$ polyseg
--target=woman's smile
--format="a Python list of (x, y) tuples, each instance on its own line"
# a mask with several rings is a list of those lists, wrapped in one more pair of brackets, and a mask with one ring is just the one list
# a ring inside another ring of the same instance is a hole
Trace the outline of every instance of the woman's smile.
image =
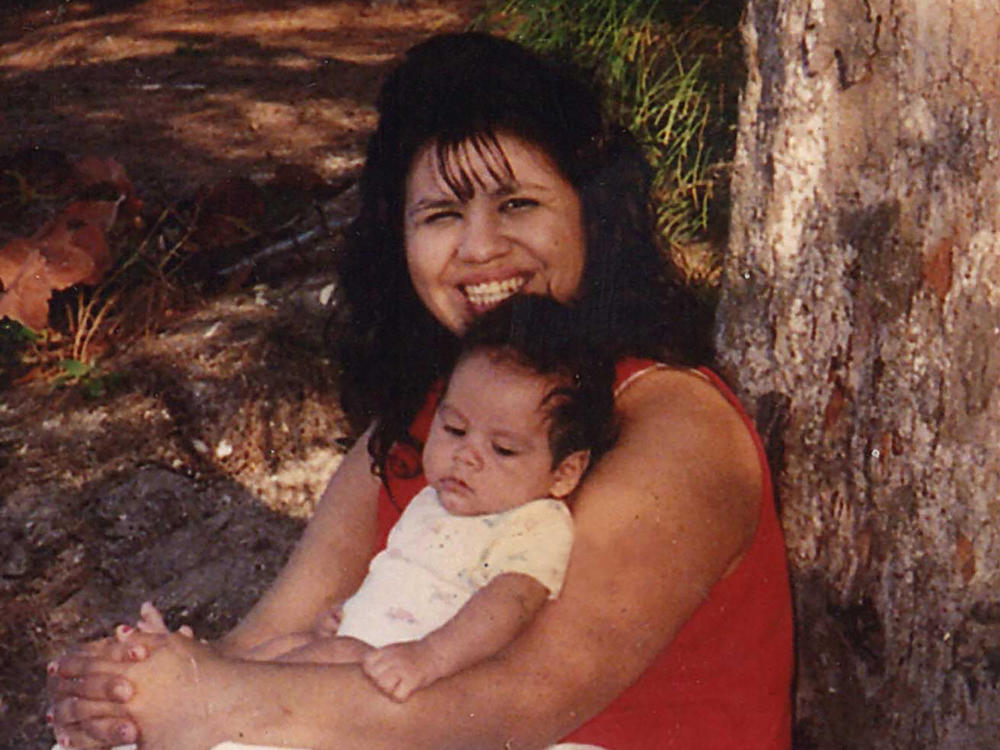
[(463, 285), (461, 289), (471, 304), (479, 311), (485, 311), (495, 306), (519, 291), (528, 281), (528, 276), (514, 276), (502, 280), (488, 281)]
[[(579, 288), (585, 262), (584, 237), (580, 202), (576, 191), (541, 150), (520, 138), (500, 134), (488, 153), (466, 142), (446, 152), (443, 167), (435, 143), (418, 152), (406, 183), (405, 234), (407, 264), (415, 290), (434, 317), (455, 333), (462, 333), (472, 319), (518, 292), (550, 296), (563, 303), (573, 299)], [(441, 171), (462, 173), (467, 188), (459, 192)]]

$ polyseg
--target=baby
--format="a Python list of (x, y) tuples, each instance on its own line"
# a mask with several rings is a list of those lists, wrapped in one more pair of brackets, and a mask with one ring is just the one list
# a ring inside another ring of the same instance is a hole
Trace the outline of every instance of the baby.
[[(421, 457), (428, 486), (414, 497), (390, 533), (386, 549), (375, 557), (359, 590), (320, 621), (314, 631), (283, 636), (258, 646), (246, 657), (261, 660), (321, 663), (360, 663), (365, 673), (388, 696), (402, 702), (414, 691), (502, 651), (561, 588), (572, 542), (572, 520), (565, 501), (596, 457), (613, 441), (613, 363), (580, 340), (571, 310), (542, 297), (518, 297), (478, 318), (462, 340), (460, 353), (441, 394)], [(145, 607), (141, 628), (154, 630), (163, 627), (155, 610)]]

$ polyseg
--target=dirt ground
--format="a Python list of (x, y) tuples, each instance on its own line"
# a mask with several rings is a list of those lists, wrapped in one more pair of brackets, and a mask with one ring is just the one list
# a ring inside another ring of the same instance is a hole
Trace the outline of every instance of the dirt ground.
[[(337, 402), (336, 369), (323, 343), (337, 234), (331, 229), (295, 249), (296, 263), (260, 264), (249, 281), (157, 320), (145, 338), (100, 363), (114, 378), (108, 392), (97, 398), (35, 378), (0, 391), (0, 749), (49, 748), (50, 736), (44, 722), (44, 665), (68, 644), (107, 633), (113, 624), (133, 617), (144, 598), (156, 601), (175, 625), (185, 621), (206, 638), (222, 633), (252, 604), (284, 559), (346, 444), (346, 428)], [(483, 4), (472, 0), (392, 2), (288, 0), (15, 0), (0, 17), (0, 155), (35, 148), (114, 158), (124, 166), (146, 205), (163, 205), (231, 176), (265, 179), (284, 163), (308, 167), (332, 183), (349, 184), (359, 167), (365, 138), (374, 123), (373, 100), (379, 82), (402, 49), (435, 31), (464, 27)], [(324, 206), (333, 227), (351, 214), (351, 190)]]

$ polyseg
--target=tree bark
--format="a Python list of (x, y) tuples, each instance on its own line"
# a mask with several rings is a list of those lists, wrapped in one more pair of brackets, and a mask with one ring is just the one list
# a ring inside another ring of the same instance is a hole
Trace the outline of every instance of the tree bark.
[(724, 371), (756, 414), (773, 462), (790, 558), (797, 622), (796, 748), (995, 749), (1000, 731), (1000, 338), (1000, 1), (989, 0), (750, 0), (743, 24), (749, 78), (742, 102), (733, 189), (733, 219), (719, 315), (718, 344)]

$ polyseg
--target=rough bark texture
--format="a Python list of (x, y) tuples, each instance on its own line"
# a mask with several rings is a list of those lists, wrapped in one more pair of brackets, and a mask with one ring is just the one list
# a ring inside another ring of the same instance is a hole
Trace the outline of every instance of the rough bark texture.
[(742, 106), (736, 165), (731, 255), (726, 268), (718, 341), (725, 371), (757, 414), (775, 464), (795, 592), (798, 635), (797, 748), (994, 749), (1000, 729), (1000, 306), (1000, 2), (987, 0), (750, 0), (744, 23), (749, 79)]

